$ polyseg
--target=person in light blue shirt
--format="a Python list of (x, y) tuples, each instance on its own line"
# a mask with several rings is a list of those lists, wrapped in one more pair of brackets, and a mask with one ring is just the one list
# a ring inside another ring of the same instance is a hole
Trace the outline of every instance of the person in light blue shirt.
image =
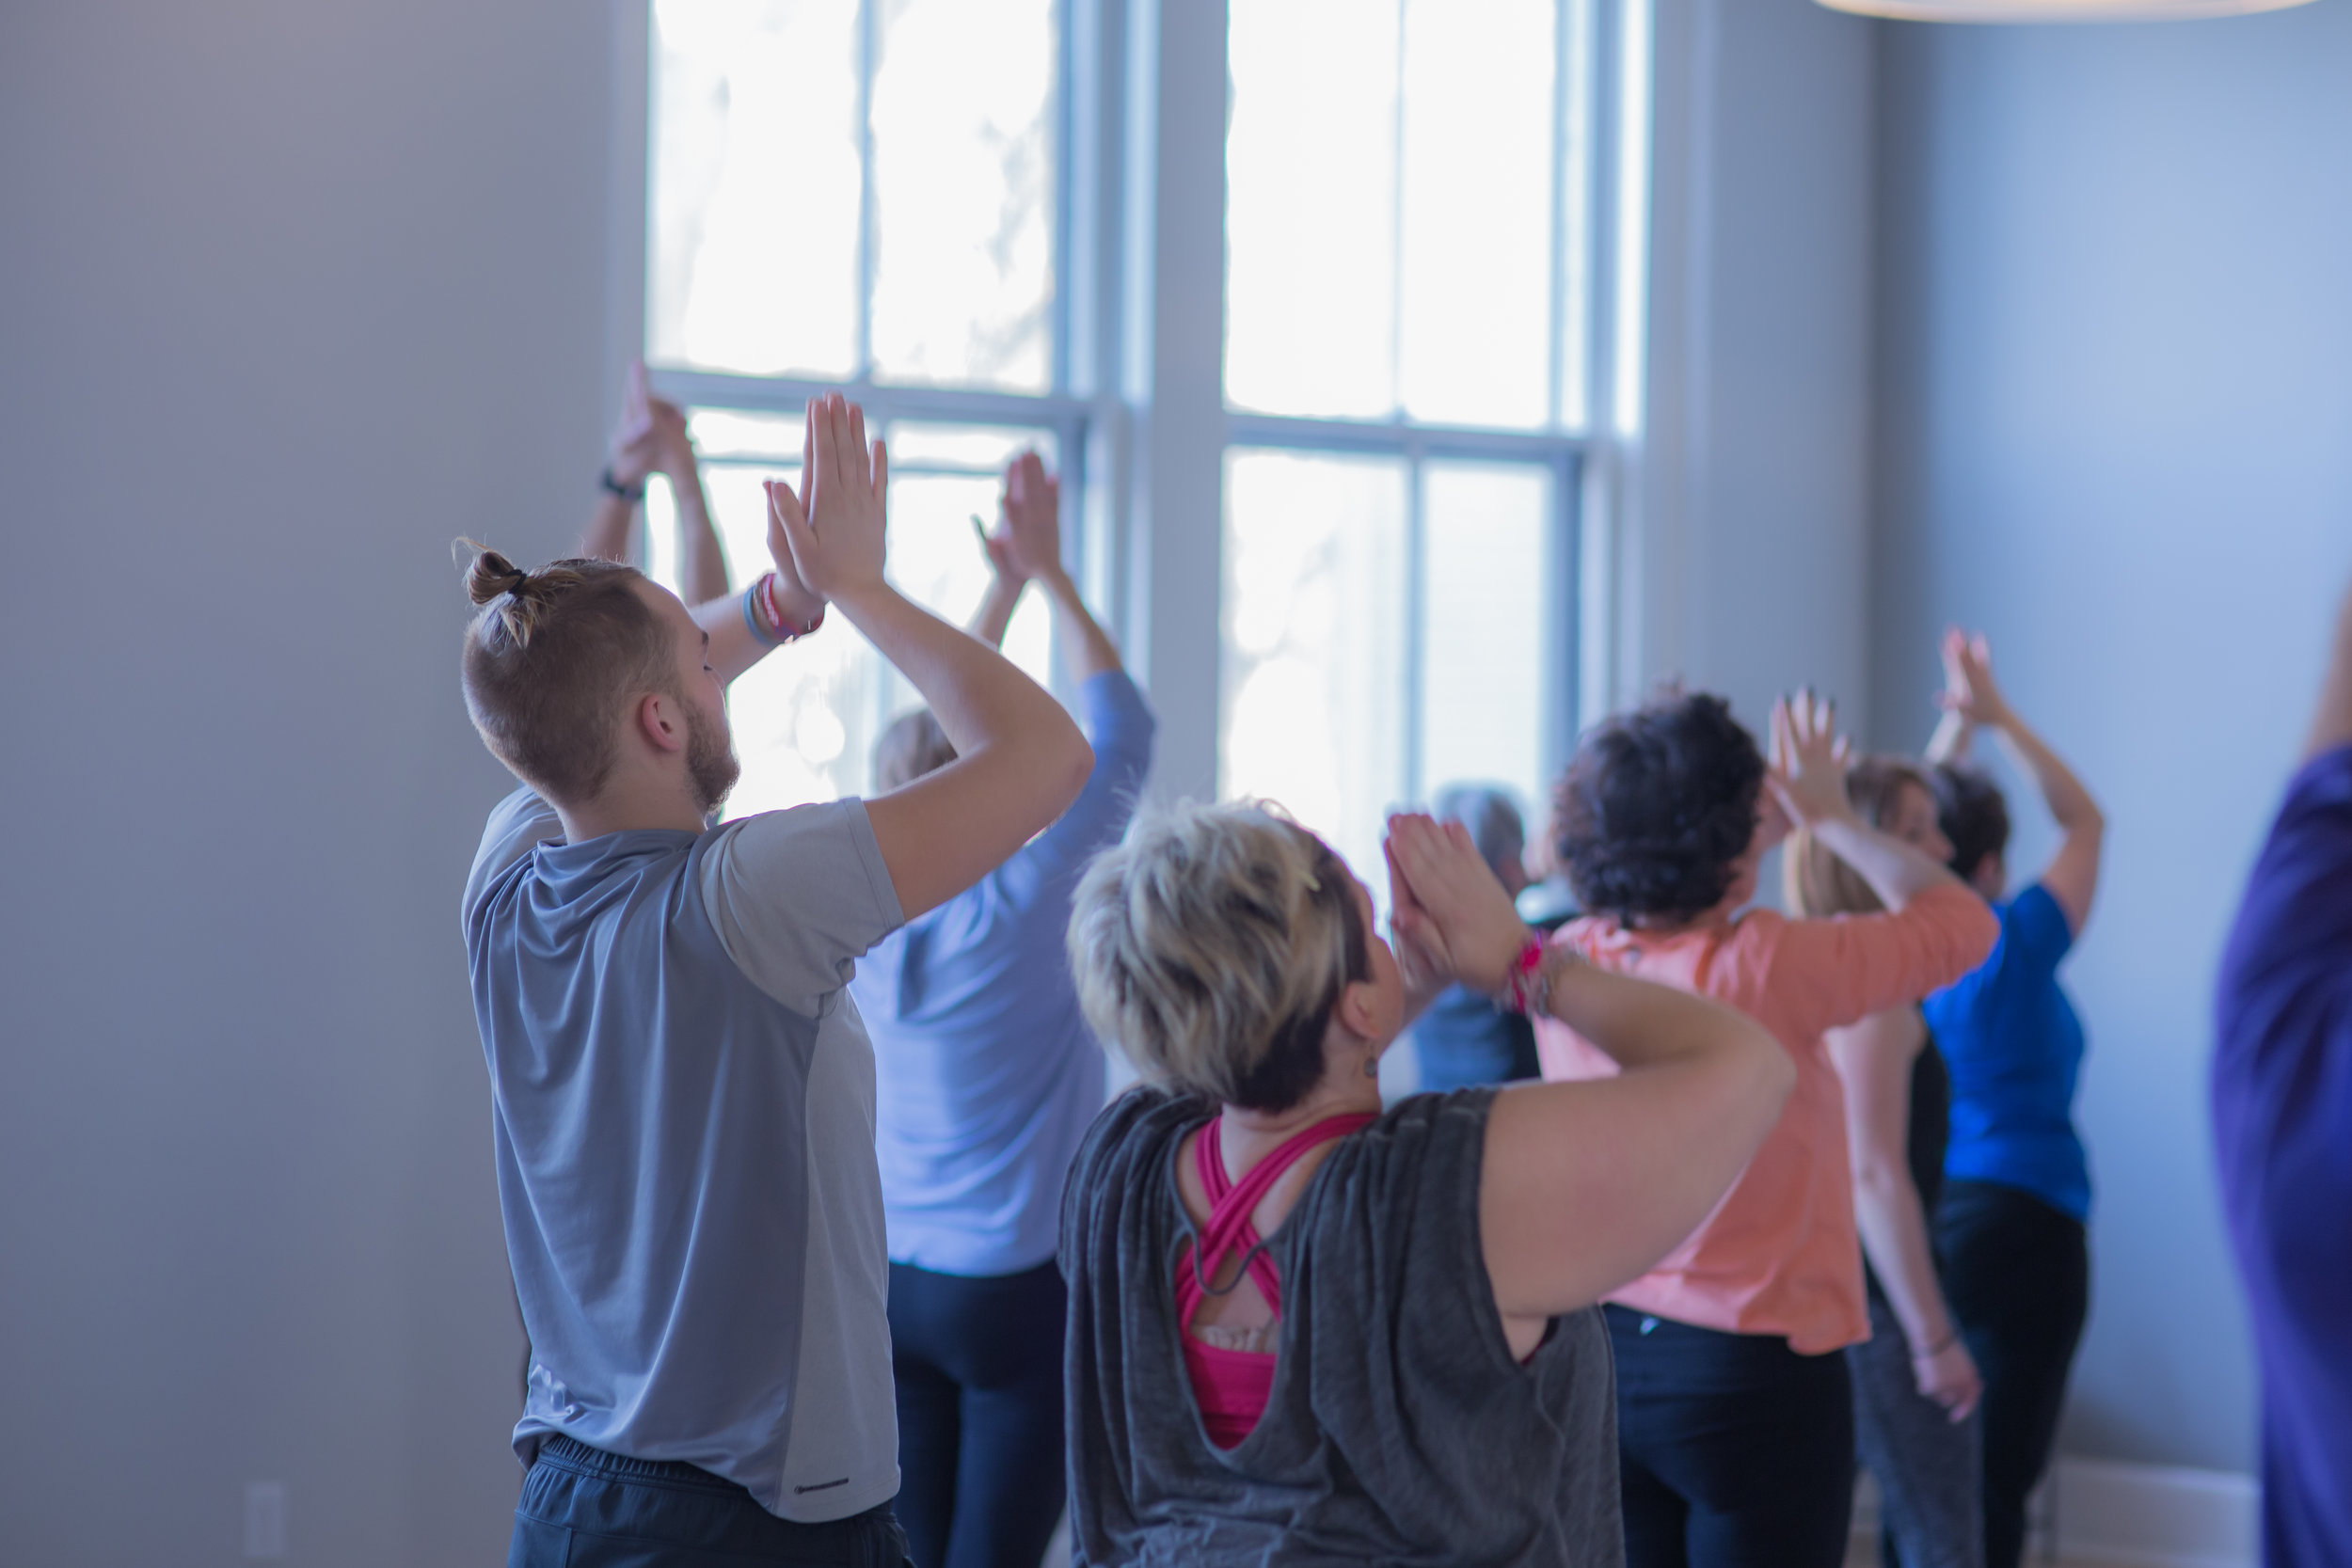
[[(2057, 973), (2087, 921), (2100, 875), (2105, 822), (2097, 804), (2069, 768), (2010, 706), (1994, 678), (1986, 641), (1952, 631), (1944, 639), (1945, 718), (1931, 744), (1942, 832), (1954, 847), (1952, 868), (1996, 908), (2001, 935), (1984, 965), (1924, 1002), (1921, 1012), (1949, 1069), (1950, 1111), (1943, 1191), (1932, 1221), (1947, 1301), (1982, 1378), (1985, 1568), (2017, 1568), (2024, 1551), (2026, 1499), (2047, 1465), (2089, 1302), (2089, 1164), (2072, 1115), (2086, 1035)], [(2041, 875), (2004, 904), (2009, 813), (1998, 789), (1980, 774), (1955, 767), (1977, 729), (1990, 731), (2037, 787), (2062, 834), (2058, 849)]]
[[(515, 1449), (527, 1466), (508, 1568), (709, 1568), (750, 1561), (898, 1568), (905, 1551), (888, 1505), (898, 1488), (882, 1201), (871, 1140), (875, 1069), (865, 1030), (843, 992), (855, 958), (891, 929), (960, 894), (1067, 808), (1092, 765), (1085, 740), (1057, 704), (997, 655), (904, 599), (883, 577), (886, 455), (865, 442), (862, 416), (836, 395), (810, 405), (805, 498), (771, 484), (772, 575), (693, 611), (626, 565), (575, 558), (529, 573), (479, 547), (467, 584), (479, 613), (463, 645), (463, 691), (485, 743), (524, 784), (492, 813), (466, 888), (461, 923), (490, 1085), (499, 1199), (532, 1357)], [(737, 775), (723, 687), (773, 646), (813, 628), (829, 601), (926, 695), (959, 751), (957, 763), (900, 790), (709, 825)]]
[[(1064, 817), (969, 890), (879, 942), (850, 987), (872, 1037), (879, 1070), (878, 1149), (891, 1257), (889, 1303), (903, 1486), (897, 1507), (918, 1568), (1035, 1568), (1063, 1510), (1063, 1288), (1055, 1260), (1063, 1178), (1105, 1097), (1104, 1056), (1082, 1019), (1064, 946), (1073, 891), (1089, 860), (1122, 837), (1152, 760), (1154, 717), (1061, 564), (1057, 485), (1033, 452), (1008, 468), (999, 532), (982, 537), (995, 574), (973, 629), (992, 645), (1001, 641), (1025, 582), (1035, 582), (1053, 605), (1095, 753), (1094, 772)], [(922, 710), (897, 720), (878, 744), (878, 784), (896, 788), (955, 758), (933, 716)]]

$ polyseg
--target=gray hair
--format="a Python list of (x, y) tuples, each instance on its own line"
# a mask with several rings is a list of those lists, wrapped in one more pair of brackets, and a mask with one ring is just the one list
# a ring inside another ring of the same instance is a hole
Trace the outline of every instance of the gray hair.
[(1459, 822), (1467, 829), (1478, 852), (1499, 878), (1505, 878), (1505, 866), (1518, 866), (1522, 862), (1526, 842), (1523, 818), (1513, 794), (1500, 785), (1476, 784), (1454, 784), (1439, 789), (1432, 800), (1432, 815), (1441, 821)]

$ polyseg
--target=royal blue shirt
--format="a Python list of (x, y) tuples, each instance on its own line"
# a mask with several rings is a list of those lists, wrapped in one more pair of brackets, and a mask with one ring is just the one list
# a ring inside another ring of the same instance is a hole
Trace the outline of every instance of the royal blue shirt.
[(2213, 1101), (2220, 1179), (2227, 1220), (2248, 1291), (2263, 1393), (2263, 1497), (2265, 1562), (2272, 1568), (2320, 1568), (2352, 1562), (2352, 746), (2315, 757), (2295, 779), (2252, 874), (2223, 958), (2217, 996)]
[(2087, 1158), (2071, 1117), (2086, 1039), (2079, 1019), (2058, 982), (2057, 970), (2074, 940), (2064, 911), (2045, 887), (2037, 882), (1997, 910), (2002, 933), (1983, 965), (1923, 1003), (1922, 1013), (1948, 1067), (1951, 1084), (1950, 1136), (1944, 1165), (1947, 1179), (1995, 1183), (2026, 1192), (2077, 1220), (2087, 1219), (2091, 1196)]
[(1087, 680), (1078, 698), (1096, 760), (1090, 779), (1063, 817), (975, 886), (887, 937), (861, 962), (850, 988), (871, 1037), (879, 1069), (878, 1152), (892, 1260), (963, 1276), (1003, 1275), (1036, 1267), (1054, 1257), (1064, 1177), (1105, 1095), (1104, 1059), (1080, 1011), (1064, 945), (1074, 891), (1088, 862), (1123, 835), (1151, 761), (1155, 721), (1140, 691), (1124, 673), (1112, 670)]

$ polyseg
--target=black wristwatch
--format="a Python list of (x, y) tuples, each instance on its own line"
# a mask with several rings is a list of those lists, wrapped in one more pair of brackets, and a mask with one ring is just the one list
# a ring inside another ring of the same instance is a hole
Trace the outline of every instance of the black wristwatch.
[(608, 464), (600, 472), (599, 481), (601, 488), (611, 495), (634, 504), (642, 501), (646, 492), (643, 483), (634, 487), (624, 484), (616, 479)]

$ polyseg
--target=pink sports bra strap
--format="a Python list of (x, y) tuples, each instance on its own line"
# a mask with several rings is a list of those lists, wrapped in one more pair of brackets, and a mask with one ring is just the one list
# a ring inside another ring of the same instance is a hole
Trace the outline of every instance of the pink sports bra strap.
[(1375, 1115), (1360, 1113), (1326, 1117), (1291, 1137), (1245, 1173), (1237, 1183), (1227, 1176), (1221, 1151), (1220, 1120), (1211, 1119), (1195, 1143), (1197, 1169), (1212, 1210), (1201, 1228), (1193, 1265), (1180, 1277), (1178, 1296), (1186, 1321), (1202, 1290), (1201, 1281), (1212, 1275), (1227, 1256), (1238, 1252), (1248, 1255), (1248, 1273), (1277, 1317), (1281, 1311), (1279, 1276), (1249, 1217), (1274, 1183), (1302, 1157), (1324, 1143), (1344, 1136), (1376, 1120)]

